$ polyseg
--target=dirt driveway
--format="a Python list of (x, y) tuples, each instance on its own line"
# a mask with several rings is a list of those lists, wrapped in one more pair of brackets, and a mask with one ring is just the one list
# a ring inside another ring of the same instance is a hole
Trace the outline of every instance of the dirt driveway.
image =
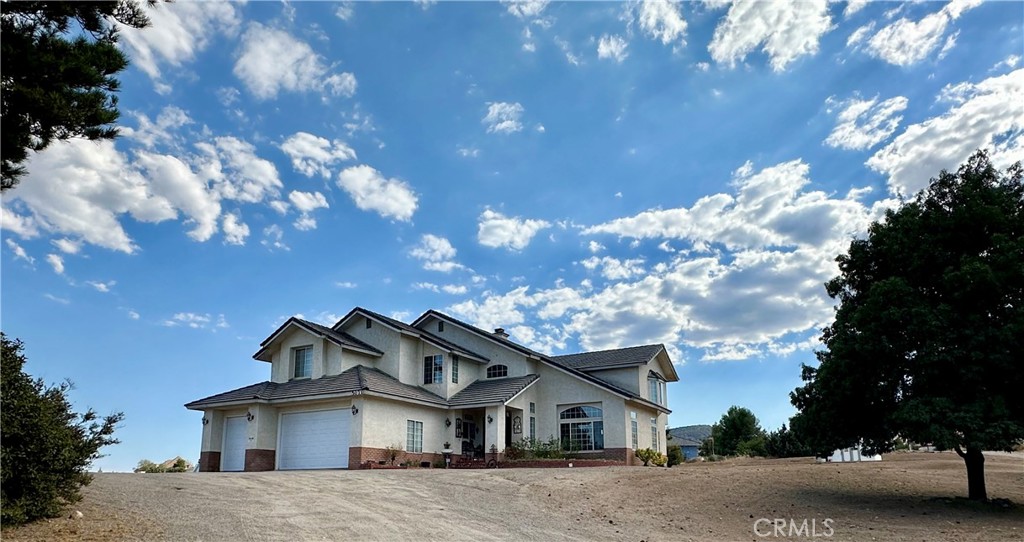
[[(670, 469), (627, 467), (572, 469), (508, 469), (465, 471), (423, 470), (389, 471), (325, 471), (157, 475), (102, 474), (86, 489), (82, 520), (61, 519), (3, 531), (3, 540), (232, 540), (271, 541), (314, 540), (519, 541), (618, 540), (646, 541), (675, 540), (798, 540), (973, 541), (1024, 540), (1024, 456), (991, 455), (985, 465), (990, 497), (1013, 500), (1014, 505), (977, 505), (955, 498), (967, 492), (963, 463), (952, 453), (934, 454), (894, 454), (877, 463), (815, 464), (806, 459), (778, 460), (741, 459), (717, 463), (688, 464)], [(785, 521), (785, 537), (773, 529), (776, 518)]]

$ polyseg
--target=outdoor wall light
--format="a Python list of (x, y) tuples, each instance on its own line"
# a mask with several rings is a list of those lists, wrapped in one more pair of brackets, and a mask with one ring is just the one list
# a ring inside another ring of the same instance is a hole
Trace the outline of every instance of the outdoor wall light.
[(451, 426), (451, 422), (450, 418), (446, 418), (445, 424), (447, 428)]
[(255, 417), (251, 412), (247, 412), (247, 413), (246, 417), (249, 422), (252, 422), (255, 418)]
[(210, 420), (206, 417), (204, 416), (202, 419), (202, 425), (204, 425), (204, 426), (208, 424)]
[(487, 416), (487, 421), (488, 423), (492, 423), (493, 421), (493, 417), (490, 415)]
[(351, 408), (352, 415), (354, 415), (358, 414), (359, 410), (356, 405), (353, 404)]

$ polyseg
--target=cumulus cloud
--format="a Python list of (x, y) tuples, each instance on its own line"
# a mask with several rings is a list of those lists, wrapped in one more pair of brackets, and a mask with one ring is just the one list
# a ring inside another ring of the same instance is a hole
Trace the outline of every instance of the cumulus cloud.
[(827, 0), (809, 0), (797, 2), (778, 2), (738, 1), (731, 4), (728, 13), (718, 24), (708, 50), (716, 62), (733, 66), (759, 47), (769, 58), (773, 71), (780, 72), (800, 56), (816, 54), (820, 38), (832, 28)]
[(300, 216), (294, 224), (297, 229), (302, 230), (311, 230), (317, 228), (317, 222), (311, 215), (316, 209), (329, 207), (328, 203), (324, 195), (319, 192), (311, 192), (292, 191), (288, 197), (294, 207), (300, 212)]
[(290, 247), (283, 241), (283, 229), (274, 223), (263, 230), (263, 239), (261, 240), (261, 244), (271, 250), (280, 250), (289, 251)]
[(506, 6), (507, 12), (521, 19), (529, 19), (538, 17), (544, 11), (550, 0), (502, 0), (502, 3)]
[(158, 115), (155, 122), (150, 120), (145, 114), (134, 112), (133, 114), (139, 125), (135, 128), (126, 126), (120, 128), (120, 135), (134, 139), (147, 148), (153, 148), (157, 143), (173, 144), (177, 142), (176, 131), (184, 126), (194, 122), (185, 110), (175, 106), (170, 105), (164, 107)]
[(628, 44), (625, 39), (617, 35), (609, 35), (605, 34), (598, 40), (598, 57), (602, 59), (611, 59), (619, 63), (623, 62), (628, 55), (626, 51)]
[(68, 254), (76, 254), (80, 252), (82, 242), (66, 238), (51, 240), (51, 243), (62, 252)]
[(635, 276), (643, 275), (645, 272), (643, 265), (644, 261), (642, 258), (621, 260), (607, 256), (599, 258), (594, 256), (580, 262), (587, 270), (593, 270), (600, 267), (602, 276), (610, 280), (617, 280), (628, 279)]
[(224, 232), (225, 242), (229, 244), (238, 245), (244, 245), (246, 239), (250, 233), (249, 227), (241, 219), (238, 213), (232, 212), (224, 213), (222, 227)]
[(522, 250), (528, 245), (537, 232), (551, 226), (549, 222), (537, 219), (523, 219), (519, 217), (509, 217), (487, 208), (479, 217), (477, 238), (481, 245), (494, 248), (501, 247), (511, 250)]
[(518, 103), (500, 102), (488, 102), (488, 111), (481, 123), (486, 124), (488, 133), (512, 133), (521, 131), (523, 127), (521, 120), (521, 116), (525, 110), (522, 105)]
[(63, 258), (59, 255), (51, 253), (47, 255), (46, 260), (52, 267), (56, 274), (64, 274), (65, 270)]
[(31, 265), (34, 265), (35, 259), (28, 255), (24, 248), (20, 246), (20, 245), (9, 237), (4, 240), (6, 245), (10, 248), (14, 255), (15, 259), (20, 259), (25, 261)]
[(200, 174), (211, 180), (213, 187), (223, 198), (249, 203), (256, 203), (268, 198), (276, 197), (283, 186), (276, 168), (272, 162), (257, 156), (255, 146), (248, 142), (234, 137), (215, 137), (212, 143), (202, 142), (195, 145), (203, 155), (199, 158)]
[(164, 320), (163, 325), (169, 327), (182, 326), (194, 329), (208, 329), (227, 328), (229, 326), (223, 314), (219, 314), (215, 319), (208, 313), (201, 314), (189, 312), (180, 312), (173, 315), (171, 318)]
[[(217, 230), (217, 220), (221, 212), (220, 195), (209, 189), (205, 180), (192, 171), (191, 167), (176, 157), (141, 151), (136, 154), (135, 164), (150, 182), (149, 188), (163, 199), (171, 209), (179, 209), (187, 216), (186, 223), (195, 225), (188, 235), (196, 241), (207, 241)], [(178, 214), (172, 210), (170, 218), (175, 218)]]
[(92, 287), (97, 291), (103, 293), (110, 293), (110, 289), (118, 283), (114, 280), (104, 282), (100, 281), (86, 281), (86, 285), (87, 284)]
[(879, 102), (878, 96), (870, 99), (862, 99), (855, 97), (848, 100), (837, 100), (831, 96), (826, 102), (828, 112), (836, 114), (837, 124), (826, 139), (824, 143), (832, 147), (855, 150), (863, 150), (873, 147), (889, 138), (896, 130), (903, 117), (900, 113), (907, 108), (908, 102), (907, 98), (899, 96)]
[(398, 179), (384, 177), (378, 170), (366, 165), (360, 165), (347, 168), (338, 174), (337, 185), (350, 195), (356, 205), (359, 209), (377, 212), (382, 217), (405, 221), (410, 221), (418, 205), (418, 197), (407, 183)]
[(665, 45), (677, 42), (679, 47), (687, 45), (685, 39), (687, 27), (687, 23), (682, 16), (679, 3), (665, 0), (644, 0), (639, 5), (639, 12), (636, 17), (642, 31), (650, 37), (660, 41)]
[(889, 144), (881, 149), (866, 162), (867, 166), (888, 176), (889, 190), (895, 194), (911, 196), (927, 186), (930, 179), (944, 169), (953, 170), (979, 148), (989, 149), (992, 162), (1000, 168), (1019, 160), (1024, 160), (1024, 113), (1019, 104), (1024, 103), (1024, 68), (1007, 74), (990, 78), (975, 84), (967, 82), (946, 87), (941, 95), (942, 100), (954, 105), (943, 114), (909, 126)]
[(462, 285), (449, 284), (441, 286), (441, 290), (446, 293), (454, 295), (461, 295), (467, 293), (468, 289), (466, 286)]
[(430, 234), (424, 234), (417, 245), (412, 248), (410, 252), (411, 256), (422, 261), (423, 269), (448, 273), (456, 269), (461, 269), (466, 267), (455, 261), (457, 251), (446, 238)]
[(152, 23), (148, 28), (140, 29), (119, 25), (120, 43), (128, 51), (132, 64), (157, 81), (159, 90), (171, 90), (161, 83), (161, 63), (177, 68), (194, 59), (197, 53), (205, 49), (217, 34), (236, 35), (240, 24), (241, 16), (233, 2), (175, 2), (171, 3), (160, 3), (147, 7), (146, 12)]
[(331, 74), (323, 59), (307, 44), (283, 30), (271, 28), (253, 21), (243, 35), (233, 72), (256, 98), (263, 100), (276, 98), (280, 91), (297, 92), (317, 91), (337, 96), (352, 96), (356, 90), (357, 83), (354, 75), (346, 72)]
[(943, 37), (947, 37), (942, 48), (945, 52), (955, 44), (955, 36), (945, 36), (947, 29), (952, 22), (959, 18), (961, 14), (981, 4), (981, 0), (953, 0), (937, 12), (928, 15), (916, 22), (903, 17), (893, 23), (884, 27), (868, 40), (866, 49), (869, 54), (895, 65), (908, 66), (924, 60), (943, 42)]
[(356, 152), (342, 141), (337, 139), (332, 141), (304, 132), (299, 132), (289, 137), (281, 146), (281, 149), (290, 157), (295, 170), (309, 177), (319, 174), (324, 178), (330, 178), (331, 174), (330, 166), (336, 163), (356, 159)]

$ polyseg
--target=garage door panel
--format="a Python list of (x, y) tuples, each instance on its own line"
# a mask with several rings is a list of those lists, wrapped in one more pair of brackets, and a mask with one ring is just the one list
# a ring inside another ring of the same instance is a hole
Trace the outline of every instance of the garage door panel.
[(244, 462), (247, 439), (247, 419), (243, 416), (225, 418), (224, 433), (221, 458), (221, 471), (240, 471), (244, 470)]
[(348, 464), (350, 415), (346, 409), (299, 412), (282, 414), (280, 422), (280, 439), (278, 449), (278, 468), (283, 470), (295, 469), (347, 468)]

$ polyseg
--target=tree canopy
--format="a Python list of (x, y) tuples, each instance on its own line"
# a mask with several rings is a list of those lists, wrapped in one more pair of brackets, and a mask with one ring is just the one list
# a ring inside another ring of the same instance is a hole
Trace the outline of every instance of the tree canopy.
[(17, 524), (60, 515), (64, 506), (81, 500), (79, 488), (92, 480), (86, 469), (98, 457), (101, 447), (119, 442), (112, 437), (115, 426), (124, 418), (120, 412), (101, 418), (91, 409), (82, 414), (74, 413), (66, 395), (71, 386), (70, 382), (48, 388), (41, 380), (34, 380), (22, 370), (26, 361), (21, 340), (9, 340), (5, 334), (0, 333), (0, 356), (3, 362), (0, 377), (0, 400), (3, 406), (0, 410), (0, 488), (2, 507), (0, 518), (6, 524)]
[(2, 115), (0, 189), (5, 190), (14, 186), (25, 172), (23, 164), (31, 151), (43, 150), (54, 140), (82, 137), (93, 139), (110, 139), (118, 134), (114, 124), (119, 116), (116, 93), (120, 82), (113, 76), (128, 66), (128, 58), (116, 47), (118, 24), (141, 28), (150, 24), (139, 4), (133, 0), (118, 1), (5, 1), (0, 4), (0, 45), (3, 69), (0, 79), (0, 111)]
[(747, 408), (736, 406), (732, 406), (712, 428), (712, 435), (702, 443), (701, 454), (706, 456), (711, 455), (764, 455), (764, 433), (755, 415)]
[(921, 194), (870, 226), (867, 238), (852, 241), (848, 253), (837, 257), (841, 274), (825, 284), (828, 294), (838, 302), (834, 323), (822, 330), (825, 350), (817, 352), (818, 367), (804, 366), (801, 375), (806, 384), (792, 392), (791, 399), (799, 411), (791, 425), (821, 453), (862, 442), (869, 453), (892, 451), (896, 436), (957, 451), (966, 462), (970, 499), (986, 499), (982, 450), (1007, 449), (1024, 437), (1024, 373), (1021, 369), (1024, 335), (1024, 191), (1019, 162), (1000, 174), (984, 151), (979, 151), (955, 172), (942, 171)]

